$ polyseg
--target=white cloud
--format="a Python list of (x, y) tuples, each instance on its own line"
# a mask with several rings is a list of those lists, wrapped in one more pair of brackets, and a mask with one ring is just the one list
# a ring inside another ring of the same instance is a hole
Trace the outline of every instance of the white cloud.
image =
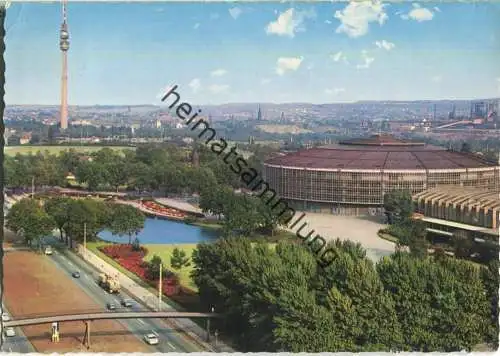
[(363, 63), (357, 65), (356, 68), (359, 69), (368, 69), (371, 65), (374, 62), (375, 58), (369, 56), (367, 51), (365, 50), (364, 49), (361, 53), (361, 55)]
[(332, 21), (328, 20), (325, 20), (324, 23), (328, 24), (332, 24)]
[(432, 81), (436, 83), (440, 83), (442, 80), (442, 76), (440, 75), (435, 75), (437, 76), (433, 76), (431, 79)]
[(305, 19), (309, 18), (313, 18), (316, 16), (314, 11), (298, 11), (293, 8), (290, 8), (278, 16), (277, 20), (269, 23), (266, 28), (266, 34), (275, 34), (281, 36), (288, 36), (293, 38), (297, 32), (304, 32), (305, 28), (303, 25)]
[(345, 64), (349, 64), (348, 59), (347, 61), (347, 56), (341, 51), (338, 52), (334, 54), (331, 54), (330, 57), (334, 62), (339, 62), (341, 61), (345, 63)]
[(226, 84), (214, 84), (208, 87), (209, 91), (215, 94), (217, 94), (225, 92), (230, 88), (230, 86)]
[[(434, 15), (432, 11), (427, 8), (423, 8), (418, 4), (413, 4), (413, 9), (406, 14), (401, 15), (401, 18), (406, 20), (411, 19), (412, 19), (418, 22), (429, 21), (433, 19)], [(441, 12), (439, 11), (441, 10), (437, 11), (434, 9), (437, 12)]]
[(213, 77), (218, 77), (223, 76), (228, 73), (227, 72), (225, 69), (217, 69), (213, 71), (209, 74)]
[(345, 90), (344, 88), (335, 88), (333, 89), (325, 89), (325, 94), (329, 95), (333, 95), (335, 96), (346, 91)]
[(195, 30), (199, 28), (200, 24), (201, 23), (195, 23), (193, 27), (194, 30), (195, 28)]
[(281, 76), (285, 74), (288, 71), (296, 71), (300, 66), (303, 60), (303, 57), (281, 57), (277, 59), (276, 68), (276, 73)]
[(243, 12), (243, 10), (237, 7), (235, 7), (228, 10), (231, 17), (236, 20)]
[(383, 41), (375, 41), (374, 43), (378, 48), (387, 50), (388, 51), (392, 50), (395, 46), (395, 44), (387, 41), (385, 40), (381, 40)]
[(201, 88), (201, 83), (200, 79), (196, 78), (193, 78), (188, 85), (194, 93), (198, 92)]
[(388, 17), (384, 10), (385, 5), (384, 5), (378, 0), (373, 1), (364, 1), (360, 2), (354, 1), (350, 2), (342, 11), (336, 11), (334, 17), (341, 22), (336, 31), (338, 33), (345, 33), (350, 37), (359, 37), (368, 33), (370, 22), (378, 22), (380, 26), (384, 24)]
[(263, 78), (262, 80), (261, 78), (261, 84), (264, 85), (265, 85), (271, 82), (271, 80), (267, 78)]
[(435, 12), (441, 12), (440, 8), (436, 7), (433, 8)]

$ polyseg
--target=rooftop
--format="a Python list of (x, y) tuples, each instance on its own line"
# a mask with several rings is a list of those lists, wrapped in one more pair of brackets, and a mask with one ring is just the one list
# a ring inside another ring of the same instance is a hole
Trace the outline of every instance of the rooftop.
[(449, 186), (447, 187), (441, 187), (427, 190), (413, 196), (415, 200), (435, 198), (438, 198), (443, 201), (443, 200), (450, 203), (455, 203), (458, 205), (477, 205), (481, 209), (496, 209), (500, 210), (500, 194), (499, 192), (470, 188)]
[(345, 141), (335, 144), (296, 152), (267, 160), (265, 164), (293, 167), (300, 167), (314, 169), (377, 169), (396, 170), (405, 169), (410, 170), (433, 169), (453, 169), (493, 167), (497, 165), (473, 154), (450, 151), (443, 148), (422, 143), (403, 141), (387, 135), (378, 135), (370, 138)]

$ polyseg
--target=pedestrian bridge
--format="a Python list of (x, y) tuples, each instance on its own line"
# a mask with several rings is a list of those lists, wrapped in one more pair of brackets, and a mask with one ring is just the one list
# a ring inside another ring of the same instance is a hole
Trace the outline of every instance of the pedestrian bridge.
[(105, 312), (81, 314), (47, 316), (39, 317), (32, 317), (16, 319), (3, 322), (3, 327), (13, 327), (46, 324), (76, 321), (91, 321), (117, 319), (134, 319), (157, 318), (218, 318), (223, 317), (219, 314), (211, 313), (181, 312), (163, 312), (148, 311), (144, 312)]

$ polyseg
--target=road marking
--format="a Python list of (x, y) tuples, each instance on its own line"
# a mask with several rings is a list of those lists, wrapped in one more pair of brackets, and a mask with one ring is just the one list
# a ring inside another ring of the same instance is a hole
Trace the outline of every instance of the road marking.
[(137, 319), (138, 323), (142, 324), (140, 325), (145, 325), (145, 322), (140, 319)]
[(176, 349), (171, 343), (167, 341), (167, 343), (172, 349)]

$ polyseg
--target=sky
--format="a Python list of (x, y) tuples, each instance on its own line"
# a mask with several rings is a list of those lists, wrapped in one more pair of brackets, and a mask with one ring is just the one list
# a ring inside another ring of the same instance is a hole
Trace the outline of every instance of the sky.
[[(158, 104), (165, 89), (177, 83), (182, 100), (199, 105), (238, 102), (287, 102), (332, 103), (365, 100), (408, 100), (488, 98), (500, 96), (500, 2), (484, 3), (452, 2), (415, 2), (382, 3), (377, 1), (335, 2), (317, 3), (282, 2), (270, 3), (240, 2), (216, 3), (68, 3), (68, 21), (70, 34), (68, 94), (69, 105), (127, 105)], [(53, 105), (60, 102), (61, 55), (58, 38), (62, 11), (59, 3), (13, 3), (7, 11), (6, 64), (6, 105), (27, 104)]]

